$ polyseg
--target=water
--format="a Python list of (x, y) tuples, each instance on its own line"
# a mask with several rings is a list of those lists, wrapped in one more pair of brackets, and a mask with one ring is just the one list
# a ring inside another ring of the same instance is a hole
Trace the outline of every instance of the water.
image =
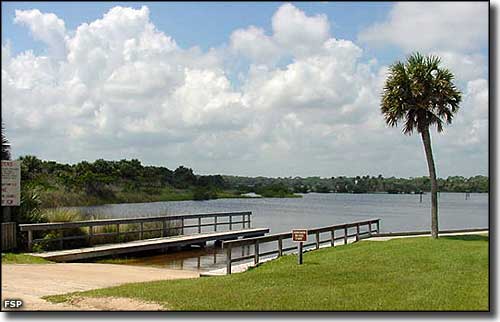
[[(390, 232), (424, 230), (430, 230), (430, 194), (424, 195), (421, 204), (419, 195), (359, 194), (325, 194), (311, 193), (304, 194), (302, 198), (288, 198), (284, 199), (274, 198), (225, 199), (203, 201), (187, 201), (108, 205), (80, 208), (86, 215), (97, 214), (111, 218), (139, 217), (172, 214), (201, 213), (235, 211), (252, 211), (252, 227), (268, 227), (271, 233), (287, 232), (297, 228), (312, 228), (376, 218), (381, 218), (380, 227), (382, 232)], [(488, 228), (488, 194), (471, 194), (467, 201), (464, 193), (439, 193), (439, 219), (440, 229)], [(206, 248), (144, 257), (128, 261), (127, 264), (138, 265), (151, 265), (177, 269), (209, 270), (225, 267), (225, 256), (218, 247), (208, 247)], [(252, 253), (250, 249), (243, 249), (239, 255)]]

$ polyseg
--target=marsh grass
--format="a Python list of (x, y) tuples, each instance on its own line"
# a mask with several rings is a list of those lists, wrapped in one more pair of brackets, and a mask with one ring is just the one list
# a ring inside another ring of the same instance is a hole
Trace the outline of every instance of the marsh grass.
[[(131, 241), (140, 239), (140, 224), (121, 224), (119, 228), (120, 234), (117, 234), (118, 229), (116, 225), (95, 226), (93, 229), (92, 245)], [(59, 241), (53, 239), (70, 236), (88, 236), (90, 233), (88, 227), (67, 229), (44, 232), (35, 232), (34, 238), (42, 238), (44, 240), (34, 245), (33, 250), (36, 252), (60, 249), (60, 245)], [(45, 222), (71, 222), (91, 219), (89, 220), (105, 219), (106, 217), (102, 215), (96, 214), (90, 216), (85, 216), (76, 209), (66, 208), (53, 208), (42, 210), (42, 216)], [(147, 222), (143, 224), (144, 231), (142, 239), (158, 238), (163, 236), (163, 226), (162, 222)], [(74, 240), (64, 240), (64, 248), (66, 249), (86, 247), (91, 245), (88, 238), (82, 238)], [(166, 230), (167, 236), (174, 236), (180, 234), (180, 221), (167, 221), (167, 225)]]

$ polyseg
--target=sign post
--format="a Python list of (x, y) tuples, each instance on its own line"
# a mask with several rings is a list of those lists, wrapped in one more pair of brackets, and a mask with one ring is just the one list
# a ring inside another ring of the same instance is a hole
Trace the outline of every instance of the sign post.
[(298, 247), (298, 263), (300, 266), (303, 262), (303, 242), (306, 242), (308, 234), (307, 235), (307, 230), (303, 229), (294, 229), (296, 230), (292, 230), (292, 240), (296, 242), (299, 242)]
[(1, 206), (20, 206), (20, 197), (21, 165), (21, 161), (6, 161), (2, 160), (1, 162), (2, 192)]

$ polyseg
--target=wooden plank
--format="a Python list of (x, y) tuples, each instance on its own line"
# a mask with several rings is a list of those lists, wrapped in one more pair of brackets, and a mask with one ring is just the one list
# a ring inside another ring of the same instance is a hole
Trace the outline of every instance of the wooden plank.
[(244, 214), (250, 216), (252, 212), (246, 211), (240, 212), (207, 213), (189, 214), (183, 214), (164, 216), (150, 217), (128, 218), (103, 219), (95, 220), (78, 221), (70, 222), (27, 224), (19, 224), (20, 231), (39, 230), (52, 230), (73, 228), (84, 227), (88, 227), (89, 225), (100, 226), (116, 224), (128, 224), (144, 222), (150, 222), (167, 220), (168, 221), (186, 219), (191, 219), (211, 217), (221, 217), (236, 216)]
[[(379, 219), (374, 219), (370, 220), (352, 223), (336, 225), (317, 228), (312, 229), (308, 229), (308, 235), (319, 233), (328, 232), (334, 229), (339, 229), (343, 228), (345, 233), (345, 241), (347, 244), (347, 238), (348, 236), (347, 229), (351, 227), (356, 227), (360, 225), (366, 225), (369, 223), (375, 222)], [(262, 243), (267, 242), (279, 240), (278, 239), (280, 235), (284, 239), (291, 238), (291, 233), (283, 233), (279, 234), (269, 235), (257, 238)], [(240, 240), (230, 241), (233, 247), (253, 244), (254, 240), (250, 239), (246, 239), (244, 240)]]
[(254, 244), (254, 264), (257, 265), (259, 261), (259, 242), (257, 239)]
[(227, 274), (231, 274), (231, 270), (232, 260), (231, 255), (232, 257), (232, 249), (230, 245), (226, 250), (226, 268)]
[(5, 222), (7, 223), (2, 223), (1, 230), (1, 234), (2, 238), (1, 241), (1, 245), (2, 251), (10, 250), (15, 249), (17, 245), (16, 241), (16, 223), (14, 222)]
[(32, 231), (28, 231), (28, 250), (30, 251), (32, 250), (33, 242), (33, 233)]
[(236, 231), (222, 232), (215, 232), (192, 235), (150, 239), (133, 241), (124, 243), (110, 244), (84, 248), (40, 253), (32, 253), (31, 255), (40, 257), (56, 261), (71, 261), (99, 257), (151, 250), (160, 249), (167, 247), (192, 245), (209, 241), (213, 241), (225, 238), (251, 237), (265, 234), (269, 232), (269, 228), (256, 228)]

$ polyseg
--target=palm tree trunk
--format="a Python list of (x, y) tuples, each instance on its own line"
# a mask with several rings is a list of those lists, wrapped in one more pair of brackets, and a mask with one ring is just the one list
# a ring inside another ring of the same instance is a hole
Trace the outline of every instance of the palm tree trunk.
[(431, 233), (433, 238), (438, 238), (438, 234), (439, 230), (438, 225), (438, 205), (437, 192), (438, 188), (436, 174), (435, 166), (432, 152), (430, 135), (428, 126), (421, 134), (426, 156), (429, 172), (431, 183)]

